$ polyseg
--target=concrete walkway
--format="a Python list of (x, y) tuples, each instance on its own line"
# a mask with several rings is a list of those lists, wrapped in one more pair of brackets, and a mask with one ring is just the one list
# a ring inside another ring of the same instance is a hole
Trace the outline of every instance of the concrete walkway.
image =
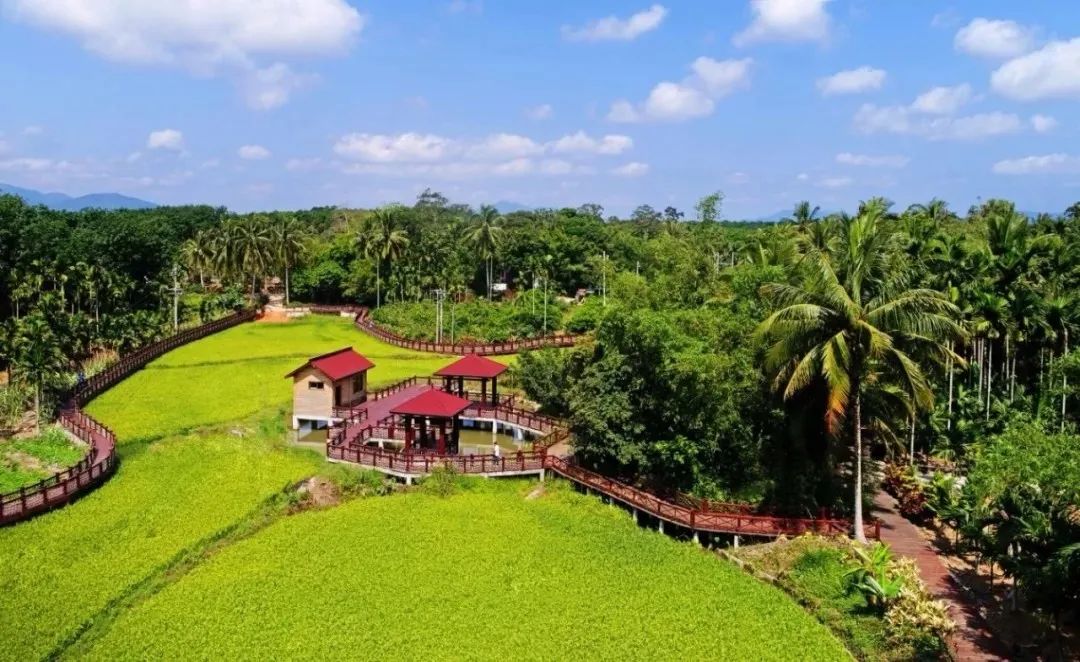
[(988, 629), (971, 598), (954, 582), (937, 553), (921, 535), (917, 527), (899, 514), (897, 500), (882, 490), (874, 499), (875, 515), (882, 520), (881, 540), (889, 545), (895, 553), (911, 558), (916, 562), (922, 578), (928, 589), (934, 596), (947, 604), (951, 615), (957, 626), (949, 642), (956, 659), (961, 661), (1008, 660), (1003, 646)]

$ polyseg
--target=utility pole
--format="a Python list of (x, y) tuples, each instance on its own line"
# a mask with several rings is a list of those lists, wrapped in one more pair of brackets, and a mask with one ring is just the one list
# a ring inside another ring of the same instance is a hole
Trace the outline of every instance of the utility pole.
[(173, 287), (172, 285), (171, 291), (173, 295), (173, 315), (174, 333), (178, 332), (178, 308), (179, 296), (182, 291), (179, 285), (178, 278), (178, 265), (174, 262), (172, 269)]
[(547, 311), (548, 313), (547, 297), (548, 279), (545, 273), (544, 282), (544, 287), (543, 291), (544, 295), (543, 306), (543, 335), (547, 336)]

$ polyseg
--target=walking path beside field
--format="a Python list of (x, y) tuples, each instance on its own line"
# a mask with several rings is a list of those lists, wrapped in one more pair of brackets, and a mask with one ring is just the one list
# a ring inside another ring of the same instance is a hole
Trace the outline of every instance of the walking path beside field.
[(936, 552), (922, 536), (916, 526), (899, 514), (897, 501), (890, 495), (881, 490), (874, 499), (875, 515), (882, 521), (881, 540), (889, 545), (894, 553), (908, 557), (914, 560), (928, 589), (934, 597), (945, 602), (956, 625), (956, 629), (950, 639), (950, 646), (956, 659), (961, 661), (1004, 660), (1009, 659), (1002, 645), (988, 629), (972, 599), (954, 581)]

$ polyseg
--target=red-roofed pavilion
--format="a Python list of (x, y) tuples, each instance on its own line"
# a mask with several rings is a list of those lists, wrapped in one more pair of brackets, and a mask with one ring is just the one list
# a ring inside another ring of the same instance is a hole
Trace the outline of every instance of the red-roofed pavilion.
[[(505, 365), (480, 355), (470, 354), (435, 372), (436, 376), (443, 378), (444, 389), (452, 392), (456, 390), (459, 397), (466, 397), (465, 380), (479, 381), (481, 387), (480, 403), (494, 406), (498, 405), (497, 384), (498, 377), (509, 368)], [(491, 380), (491, 397), (489, 403), (487, 393), (487, 384)]]
[[(392, 414), (400, 416), (404, 419), (405, 433), (405, 452), (409, 452), (414, 444), (421, 449), (433, 449), (439, 454), (458, 453), (460, 432), (460, 414), (472, 404), (470, 401), (447, 392), (432, 388), (390, 409)], [(414, 429), (414, 422), (418, 424), (418, 429)]]

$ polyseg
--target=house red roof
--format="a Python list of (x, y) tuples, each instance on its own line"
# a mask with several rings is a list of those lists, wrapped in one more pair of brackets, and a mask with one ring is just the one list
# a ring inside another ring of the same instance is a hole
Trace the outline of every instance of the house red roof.
[(423, 416), (442, 418), (450, 418), (456, 416), (471, 405), (470, 401), (437, 389), (432, 389), (423, 392), (409, 400), (391, 409), (391, 413), (400, 415)]
[(435, 376), (446, 377), (489, 378), (496, 377), (507, 370), (508, 366), (482, 356), (470, 354), (435, 372)]
[(308, 366), (317, 369), (333, 381), (337, 381), (367, 370), (374, 367), (373, 363), (350, 347), (346, 347), (332, 352), (311, 358), (305, 363), (285, 376), (290, 378)]

